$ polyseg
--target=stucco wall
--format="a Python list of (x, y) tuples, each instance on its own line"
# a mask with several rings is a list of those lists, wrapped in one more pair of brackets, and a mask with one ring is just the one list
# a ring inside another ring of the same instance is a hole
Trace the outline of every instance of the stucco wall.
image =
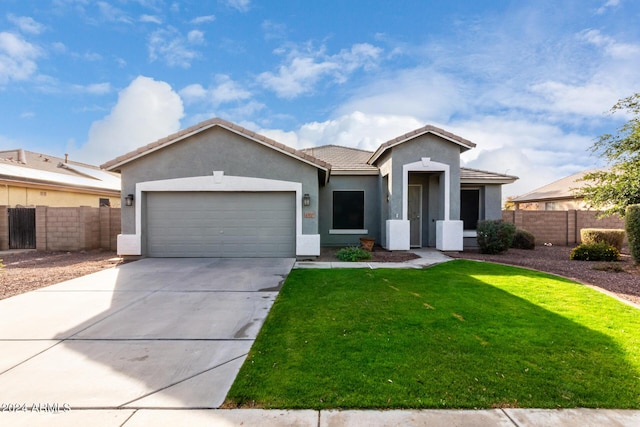
[(460, 205), (460, 146), (431, 134), (426, 134), (392, 148), (392, 167), (393, 179), (389, 210), (391, 219), (402, 219), (402, 202), (403, 186), (407, 184), (403, 182), (403, 165), (420, 161), (424, 157), (428, 157), (433, 161), (450, 165), (450, 218), (441, 219), (459, 219)]
[[(319, 231), (321, 238), (321, 245), (326, 246), (342, 246), (359, 245), (359, 237), (373, 237), (377, 244), (381, 243), (380, 222), (380, 202), (379, 179), (377, 175), (373, 176), (337, 176), (333, 175), (328, 185), (320, 189)], [(364, 190), (365, 206), (365, 227), (369, 233), (364, 235), (358, 234), (329, 234), (332, 228), (333, 206), (333, 190)]]
[[(318, 234), (318, 206), (318, 170), (314, 167), (256, 142), (245, 138), (223, 128), (217, 126), (207, 130), (140, 158), (122, 167), (122, 194), (135, 194), (135, 183), (176, 178), (213, 175), (213, 171), (223, 171), (226, 176), (243, 176), (297, 182), (302, 183), (302, 194), (309, 193), (312, 205), (304, 209), (305, 216), (302, 222), (302, 234)], [(122, 233), (127, 234), (135, 234), (135, 208), (122, 207)], [(134, 202), (144, 209), (144, 200)]]
[(113, 208), (120, 208), (120, 197), (116, 197), (107, 195), (79, 193), (78, 192), (53, 190), (46, 188), (29, 187), (14, 185), (4, 185), (0, 184), (0, 203), (7, 206), (14, 207), (18, 206), (27, 207), (43, 206), (60, 207), (75, 207), (82, 206), (99, 207), (99, 198), (108, 198)]

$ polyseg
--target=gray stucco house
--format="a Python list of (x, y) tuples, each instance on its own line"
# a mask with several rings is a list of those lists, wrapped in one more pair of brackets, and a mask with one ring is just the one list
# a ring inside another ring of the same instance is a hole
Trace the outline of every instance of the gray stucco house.
[(122, 173), (122, 234), (118, 236), (118, 254), (158, 257), (311, 257), (319, 255), (321, 245), (332, 246), (357, 245), (360, 237), (368, 237), (390, 250), (407, 250), (413, 247), (433, 246), (441, 250), (462, 250), (465, 240), (474, 240), (476, 223), (480, 219), (501, 219), (501, 186), (518, 179), (512, 176), (460, 167), (460, 153), (475, 147), (474, 143), (439, 128), (429, 125), (400, 136), (383, 144), (374, 152), (332, 145), (296, 150), (230, 122), (215, 118), (198, 124), (107, 162), (102, 168)]

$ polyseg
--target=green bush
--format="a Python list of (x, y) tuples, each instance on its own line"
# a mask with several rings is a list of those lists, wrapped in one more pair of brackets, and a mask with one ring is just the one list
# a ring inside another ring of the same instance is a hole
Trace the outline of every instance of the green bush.
[(516, 229), (515, 225), (501, 220), (484, 220), (478, 221), (477, 230), (477, 240), (480, 248), (480, 252), (486, 254), (498, 254), (507, 251), (511, 245)]
[(595, 243), (583, 243), (573, 248), (570, 254), (570, 260), (595, 261), (616, 261), (619, 259), (620, 253), (616, 248), (604, 242), (597, 242)]
[(582, 243), (590, 244), (591, 243), (604, 242), (616, 248), (621, 251), (625, 235), (625, 230), (621, 229), (606, 229), (590, 228), (580, 229), (581, 239)]
[(514, 235), (513, 240), (511, 244), (511, 248), (531, 250), (535, 249), (535, 236), (531, 233), (525, 230), (517, 228)]
[(640, 203), (635, 205), (631, 205), (626, 208), (625, 218), (626, 224), (626, 229), (630, 250), (635, 263), (640, 264)]
[(371, 253), (359, 247), (354, 246), (352, 247), (346, 247), (341, 249), (336, 252), (336, 256), (339, 260), (344, 261), (353, 262), (367, 260), (371, 258)]

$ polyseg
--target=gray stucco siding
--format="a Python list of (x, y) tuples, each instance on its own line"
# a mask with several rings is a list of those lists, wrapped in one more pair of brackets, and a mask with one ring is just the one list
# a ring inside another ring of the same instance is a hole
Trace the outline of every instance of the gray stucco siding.
[[(135, 184), (141, 182), (200, 176), (211, 176), (214, 171), (223, 171), (226, 176), (239, 176), (298, 182), (302, 184), (302, 194), (309, 193), (312, 205), (303, 209), (303, 216), (305, 212), (317, 212), (319, 200), (318, 168), (220, 127), (216, 126), (128, 163), (121, 167), (122, 195), (135, 194)], [(135, 209), (125, 207), (123, 203), (122, 216), (122, 233), (127, 234), (135, 234)], [(303, 217), (302, 228), (303, 234), (318, 234), (318, 219), (316, 214), (311, 217)], [(136, 201), (144, 210), (144, 200)]]
[(431, 134), (426, 134), (392, 148), (392, 172), (393, 176), (392, 187), (392, 194), (390, 198), (389, 215), (391, 219), (402, 219), (402, 205), (403, 186), (407, 184), (403, 182), (403, 165), (420, 161), (423, 157), (428, 157), (433, 161), (450, 165), (450, 218), (441, 219), (459, 219), (460, 207), (460, 146)]
[[(319, 231), (322, 246), (341, 246), (360, 245), (359, 237), (371, 237), (375, 239), (376, 243), (380, 243), (380, 195), (379, 178), (377, 175), (369, 176), (337, 176), (333, 175), (327, 186), (320, 188)], [(364, 224), (367, 234), (331, 234), (330, 230), (333, 230), (333, 192), (337, 190), (343, 190), (364, 191)]]
[(502, 185), (484, 185), (484, 199), (485, 215), (484, 219), (493, 220), (497, 220), (502, 219)]

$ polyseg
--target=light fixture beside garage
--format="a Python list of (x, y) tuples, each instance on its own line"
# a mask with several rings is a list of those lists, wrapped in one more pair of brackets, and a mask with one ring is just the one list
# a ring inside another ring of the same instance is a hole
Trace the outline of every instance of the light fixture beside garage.
[(302, 200), (303, 202), (303, 206), (306, 207), (310, 206), (310, 195), (307, 193), (305, 193)]
[(128, 194), (125, 198), (125, 205), (128, 206), (132, 206), (133, 204), (134, 199), (134, 195), (132, 194)]

